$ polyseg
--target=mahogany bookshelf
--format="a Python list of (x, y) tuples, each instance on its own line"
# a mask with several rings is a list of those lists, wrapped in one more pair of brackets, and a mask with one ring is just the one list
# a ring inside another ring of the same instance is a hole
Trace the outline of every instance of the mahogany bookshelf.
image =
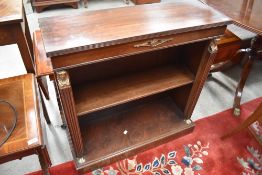
[(43, 18), (39, 21), (41, 30), (34, 33), (37, 55), (46, 55), (36, 57), (37, 63), (41, 63), (38, 67), (37, 73), (44, 75), (53, 72), (60, 108), (63, 112), (62, 118), (68, 128), (68, 133), (77, 170), (82, 173), (96, 169), (163, 143), (192, 131), (195, 125), (190, 119), (193, 111), (209, 71), (217, 49), (216, 38), (222, 36), (227, 25), (231, 23), (230, 19), (198, 1), (187, 0), (171, 3), (155, 4), (111, 9), (80, 13), (75, 15), (47, 18)]

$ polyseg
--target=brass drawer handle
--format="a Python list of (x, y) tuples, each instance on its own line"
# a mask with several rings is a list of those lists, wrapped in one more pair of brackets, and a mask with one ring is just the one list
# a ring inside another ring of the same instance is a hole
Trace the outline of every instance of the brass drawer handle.
[(170, 38), (166, 39), (154, 39), (147, 41), (143, 43), (134, 45), (134, 47), (138, 47), (136, 48), (141, 47), (155, 47), (162, 44), (166, 42), (168, 42), (172, 40), (173, 40), (173, 38)]

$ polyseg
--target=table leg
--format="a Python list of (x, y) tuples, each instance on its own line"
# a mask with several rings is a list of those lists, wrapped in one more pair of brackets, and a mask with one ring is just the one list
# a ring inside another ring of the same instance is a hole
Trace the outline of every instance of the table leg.
[(51, 165), (51, 161), (47, 150), (46, 146), (42, 146), (44, 147), (40, 147), (37, 151), (39, 159), (40, 164), (44, 175), (49, 175), (49, 173), (48, 169)]
[(43, 97), (42, 93), (40, 88), (39, 87), (39, 92), (40, 98), (42, 105), (43, 112), (45, 119), (47, 123), (47, 124), (51, 124), (51, 122), (47, 111), (45, 103)]
[(18, 48), (19, 48), (24, 64), (26, 68), (27, 72), (32, 73), (34, 73), (34, 69), (33, 62), (28, 45), (27, 41), (22, 28), (21, 24), (17, 24), (16, 27), (15, 31), (15, 35), (17, 39)]
[(233, 108), (233, 112), (235, 116), (239, 116), (240, 114), (240, 103), (244, 86), (245, 86), (246, 81), (250, 72), (252, 65), (254, 61), (254, 55), (253, 57), (250, 53), (250, 51), (248, 51), (248, 59), (247, 59), (241, 74), (240, 80), (237, 87), (235, 94)]
[(33, 58), (33, 45), (31, 36), (28, 23), (26, 14), (24, 9), (24, 5), (23, 8), (24, 22), (24, 31), (27, 42), (30, 50), (31, 55)]
[(248, 77), (253, 63), (256, 56), (257, 56), (258, 52), (259, 49), (257, 48), (261, 47), (262, 43), (262, 37), (258, 37), (260, 36), (253, 38), (251, 42), (251, 48), (247, 49), (245, 49), (245, 51), (247, 54), (248, 58), (245, 63), (242, 71), (240, 80), (237, 87), (235, 94), (233, 106), (233, 113), (235, 116), (239, 116), (241, 111), (240, 110), (240, 103), (244, 86)]

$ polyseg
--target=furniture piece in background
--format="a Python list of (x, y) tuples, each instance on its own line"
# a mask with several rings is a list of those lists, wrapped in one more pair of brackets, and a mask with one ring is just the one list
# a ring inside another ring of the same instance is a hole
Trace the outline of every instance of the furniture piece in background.
[[(39, 158), (40, 164), (45, 174), (49, 174), (47, 168), (51, 166), (51, 162), (45, 145), (45, 136), (44, 125), (41, 124), (40, 111), (38, 100), (37, 90), (38, 88), (33, 74), (27, 74), (10, 78), (2, 79), (0, 81), (0, 99), (7, 101), (14, 106), (16, 110), (18, 119), (14, 130), (11, 135), (8, 139), (0, 148), (0, 164), (9, 161), (17, 159), (21, 159), (26, 156), (37, 154)], [(10, 113), (6, 115), (2, 109), (1, 114), (0, 123), (4, 122), (4, 118), (9, 117)]]
[(243, 29), (237, 26), (233, 25), (229, 25), (225, 33), (218, 41), (218, 52), (211, 67), (210, 73), (219, 72), (217, 71), (222, 71), (231, 67), (232, 66), (237, 64), (241, 62), (244, 56), (244, 54), (240, 52), (239, 53), (240, 49), (243, 49), (249, 47), (251, 39), (252, 39), (254, 35), (250, 32)]
[(36, 12), (40, 13), (41, 12), (46, 8), (54, 5), (61, 5), (70, 6), (75, 9), (79, 8), (78, 7), (78, 4), (79, 0), (32, 0), (32, 6), (35, 8)]
[[(229, 137), (233, 136), (233, 135), (238, 133), (245, 129), (246, 129), (252, 124), (257, 121), (258, 122), (261, 124), (262, 124), (262, 103), (260, 103), (260, 104), (254, 112), (255, 113), (253, 113), (242, 123), (237, 127), (231, 131), (227, 133), (223, 136), (220, 138), (224, 140), (225, 139)], [(258, 140), (260, 144), (262, 144), (260, 139), (257, 138), (257, 140)], [(254, 136), (256, 136), (255, 134)]]
[(218, 0), (202, 0), (203, 2), (220, 11), (232, 18), (235, 24), (257, 34), (257, 36), (253, 38), (251, 42), (250, 47), (241, 52), (245, 52), (248, 58), (247, 58), (242, 71), (240, 80), (237, 87), (235, 94), (234, 102), (233, 107), (233, 112), (236, 116), (240, 115), (240, 103), (242, 95), (243, 89), (251, 69), (253, 62), (256, 57), (261, 57), (262, 53), (262, 25), (261, 21), (262, 1), (260, 0), (237, 0), (233, 2), (232, 1), (222, 0), (216, 1)]
[(34, 73), (34, 68), (32, 54), (33, 56), (32, 42), (29, 29), (28, 24), (23, 5), (21, 0), (0, 0), (0, 8), (1, 6), (0, 15), (0, 46), (12, 44), (17, 44), (21, 54), (26, 70), (30, 73)]
[[(41, 33), (36, 31), (34, 44), (40, 48), (39, 53), (47, 55), (43, 57), (36, 57), (39, 71), (35, 71), (45, 75), (53, 73), (64, 114), (64, 120), (67, 124), (73, 153), (78, 171), (83, 172), (92, 170), (160, 144), (192, 131), (194, 124), (190, 119), (192, 113), (204, 83), (206, 79), (217, 49), (215, 39), (223, 34), (231, 20), (225, 16), (213, 10), (200, 2), (192, 0), (193, 1), (175, 1), (171, 3), (155, 4), (111, 9), (81, 13), (81, 15), (73, 15), (39, 19)], [(183, 12), (187, 13), (190, 8), (190, 15), (185, 16)], [(93, 30), (85, 30), (91, 26)], [(74, 22), (74, 28), (69, 29)], [(59, 27), (59, 36), (56, 32)], [(133, 14), (137, 14), (135, 19)]]
[[(17, 44), (21, 54), (27, 73), (35, 73), (34, 57), (33, 50), (33, 46), (32, 41), (26, 16), (22, 0), (0, 0), (0, 5), (1, 9), (0, 14), (0, 46), (12, 44)], [(42, 76), (37, 78), (38, 83), (46, 99), (49, 99), (49, 95), (46, 77)], [(45, 107), (45, 103), (43, 101), (43, 108), (45, 112), (46, 122), (50, 123), (49, 117)], [(42, 93), (41, 96), (42, 98)]]
[(138, 5), (145, 4), (155, 3), (159, 3), (162, 1), (160, 0), (132, 0), (134, 4)]

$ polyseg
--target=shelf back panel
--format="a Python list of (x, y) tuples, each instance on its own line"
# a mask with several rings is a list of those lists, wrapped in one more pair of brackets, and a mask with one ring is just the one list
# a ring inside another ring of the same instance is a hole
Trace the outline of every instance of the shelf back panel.
[(181, 47), (172, 47), (174, 48), (169, 48), (141, 54), (129, 56), (124, 58), (106, 61), (70, 69), (69, 70), (70, 77), (72, 86), (77, 85), (85, 84), (88, 82), (92, 83), (93, 82), (115, 78), (115, 77), (120, 75), (122, 76), (145, 71), (158, 67), (164, 66), (172, 64), (176, 64), (182, 59), (183, 59), (180, 53)]

